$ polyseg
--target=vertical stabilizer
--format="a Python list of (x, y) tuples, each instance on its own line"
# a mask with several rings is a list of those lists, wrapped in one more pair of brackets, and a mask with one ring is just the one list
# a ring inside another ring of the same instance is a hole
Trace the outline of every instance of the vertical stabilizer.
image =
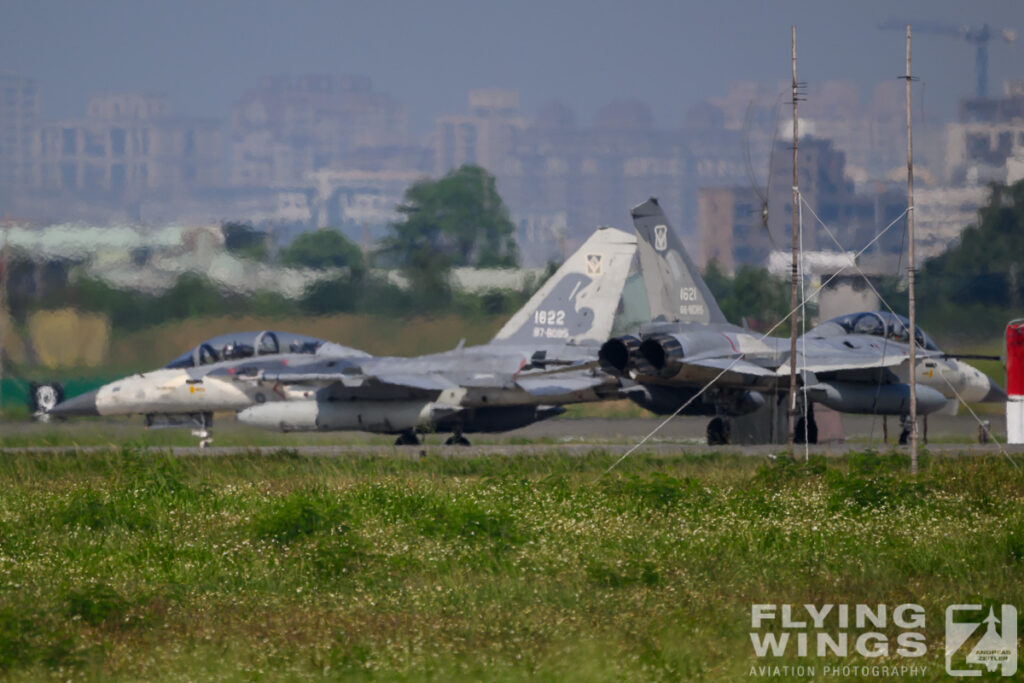
[(600, 228), (582, 245), (505, 325), (491, 342), (538, 343), (603, 343), (610, 335), (615, 314), (637, 245), (636, 238), (625, 232), (612, 228)]
[(631, 212), (638, 238), (640, 262), (653, 320), (711, 323), (723, 323), (727, 322), (718, 305), (676, 234), (671, 228), (657, 200), (653, 198), (633, 208)]

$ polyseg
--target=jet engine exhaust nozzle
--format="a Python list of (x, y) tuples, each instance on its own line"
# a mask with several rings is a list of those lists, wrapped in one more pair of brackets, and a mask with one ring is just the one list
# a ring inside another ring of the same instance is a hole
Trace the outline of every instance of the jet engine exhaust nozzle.
[(631, 367), (635, 365), (637, 351), (641, 344), (639, 339), (630, 335), (611, 339), (603, 343), (598, 354), (600, 366), (607, 373), (619, 376), (625, 375)]
[(639, 349), (640, 354), (657, 373), (664, 377), (672, 377), (678, 372), (684, 355), (682, 346), (679, 340), (671, 335), (658, 334), (643, 341)]

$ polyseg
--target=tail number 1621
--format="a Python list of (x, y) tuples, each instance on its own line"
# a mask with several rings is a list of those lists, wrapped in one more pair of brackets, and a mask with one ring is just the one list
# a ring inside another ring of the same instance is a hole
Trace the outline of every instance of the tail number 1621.
[(685, 301), (694, 302), (698, 300), (698, 292), (696, 287), (681, 287), (680, 290), (680, 297), (681, 301)]

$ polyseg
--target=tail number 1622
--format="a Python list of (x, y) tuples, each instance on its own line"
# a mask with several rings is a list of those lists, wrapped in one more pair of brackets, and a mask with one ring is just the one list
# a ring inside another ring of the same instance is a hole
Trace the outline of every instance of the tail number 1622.
[(565, 325), (565, 310), (536, 310), (534, 314), (534, 323), (541, 325)]

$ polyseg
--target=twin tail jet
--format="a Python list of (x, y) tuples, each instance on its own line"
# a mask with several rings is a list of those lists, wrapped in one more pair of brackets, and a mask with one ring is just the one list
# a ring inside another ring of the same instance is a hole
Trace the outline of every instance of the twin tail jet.
[[(633, 401), (657, 414), (672, 414), (685, 405), (682, 414), (712, 416), (706, 432), (711, 445), (729, 442), (730, 419), (758, 412), (769, 401), (780, 401), (788, 391), (791, 360), (795, 360), (806, 401), (847, 413), (908, 416), (910, 403), (909, 324), (904, 317), (889, 313), (867, 312), (840, 317), (820, 324), (798, 340), (796, 359), (790, 359), (790, 339), (762, 336), (728, 322), (655, 198), (651, 199), (630, 211), (638, 238), (638, 250), (652, 318), (638, 333), (609, 339), (598, 353), (604, 371), (637, 382), (625, 390)], [(915, 369), (917, 412), (922, 415), (956, 408), (957, 401), (1005, 402), (1005, 393), (980, 371), (943, 352), (918, 328), (912, 334), (918, 349)], [(795, 429), (797, 439), (817, 440), (812, 405), (808, 406), (809, 421)]]

